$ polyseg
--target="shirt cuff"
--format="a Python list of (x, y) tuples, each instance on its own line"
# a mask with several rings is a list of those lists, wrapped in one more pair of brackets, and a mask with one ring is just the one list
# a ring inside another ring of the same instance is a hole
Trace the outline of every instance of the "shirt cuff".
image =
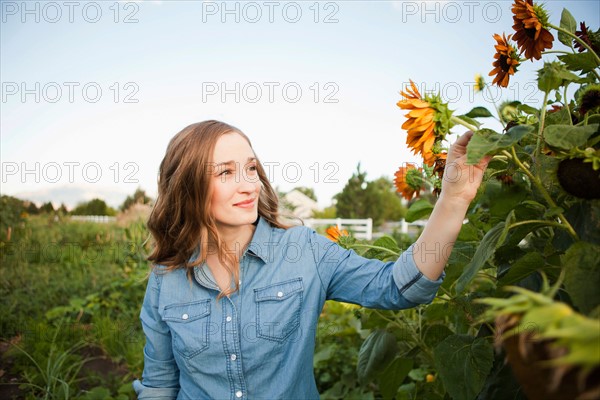
[(177, 398), (179, 390), (179, 388), (154, 388), (143, 385), (140, 380), (137, 379), (133, 381), (132, 385), (135, 391), (138, 396), (138, 400), (143, 400), (150, 399), (154, 400), (159, 399), (164, 400), (166, 399), (173, 400)]
[(406, 299), (414, 303), (421, 304), (428, 304), (432, 302), (435, 297), (437, 292), (445, 277), (445, 271), (443, 271), (440, 277), (434, 281), (426, 277), (417, 267), (414, 261), (413, 254), (413, 244), (405, 251), (400, 255), (393, 268), (393, 278), (402, 296)]

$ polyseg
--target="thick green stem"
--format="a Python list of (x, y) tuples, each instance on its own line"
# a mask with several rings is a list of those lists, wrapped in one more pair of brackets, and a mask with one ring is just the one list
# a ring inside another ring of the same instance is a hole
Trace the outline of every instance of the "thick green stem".
[[(514, 146), (512, 146), (511, 149), (512, 154), (503, 149), (503, 153), (511, 157), (516, 164), (528, 177), (533, 185), (538, 189), (542, 196), (546, 201), (548, 205), (552, 208), (558, 208), (557, 204), (554, 201), (544, 187), (539, 179), (530, 172), (528, 168), (525, 167), (517, 156)], [(558, 218), (562, 223), (573, 239), (578, 240), (577, 234), (573, 228), (565, 217), (562, 212), (557, 214)]]
[(516, 227), (519, 226), (530, 224), (541, 224), (549, 226), (552, 226), (564, 229), (567, 229), (567, 226), (557, 222), (545, 220), (528, 220), (524, 221), (521, 221), (511, 224), (508, 229), (511, 229)]
[(500, 110), (494, 98), (491, 93), (490, 88), (489, 90), (489, 85), (486, 85), (486, 89), (491, 98), (497, 113), (499, 122), (502, 124), (503, 128), (506, 128), (506, 124), (504, 121), (500, 112)]
[(573, 125), (571, 114), (567, 100), (567, 89), (568, 85), (567, 83), (564, 87), (564, 105), (567, 111), (567, 113), (569, 117), (570, 125)]
[(374, 249), (377, 250), (386, 251), (393, 255), (398, 256), (400, 254), (390, 249), (383, 247), (365, 244), (353, 244), (348, 247), (350, 248), (354, 248), (354, 247)]
[(542, 106), (540, 114), (540, 116), (538, 134), (535, 156), (537, 157), (540, 153), (543, 140), (543, 132), (545, 121), (546, 111), (546, 107), (549, 95), (549, 92), (545, 92)]
[(590, 46), (584, 41), (572, 33), (560, 27), (550, 24), (547, 25), (551, 28), (552, 28), (569, 36), (575, 40), (589, 51), (595, 58), (598, 64), (600, 64), (600, 58)]
[(455, 116), (451, 116), (451, 121), (455, 123), (463, 126), (467, 128), (472, 131), (475, 131), (480, 130), (477, 127), (465, 121), (460, 118)]

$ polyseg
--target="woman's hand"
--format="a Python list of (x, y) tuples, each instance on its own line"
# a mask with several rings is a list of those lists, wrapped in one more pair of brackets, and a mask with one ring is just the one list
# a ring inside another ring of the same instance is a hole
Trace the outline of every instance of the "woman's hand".
[(466, 165), (466, 148), (474, 132), (467, 131), (452, 145), (448, 153), (446, 165), (442, 181), (442, 190), (439, 198), (448, 201), (453, 201), (464, 202), (468, 206), (474, 198), (482, 181), (483, 174), (492, 156), (486, 156), (480, 160), (478, 164), (474, 165)]

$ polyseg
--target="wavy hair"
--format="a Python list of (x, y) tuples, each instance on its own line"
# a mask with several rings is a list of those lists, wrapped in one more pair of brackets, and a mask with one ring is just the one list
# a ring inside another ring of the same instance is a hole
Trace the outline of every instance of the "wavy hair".
[[(234, 132), (240, 134), (252, 148), (249, 138), (237, 128), (220, 121), (208, 120), (187, 126), (171, 139), (159, 168), (158, 187), (158, 195), (147, 222), (148, 228), (154, 240), (153, 250), (146, 260), (165, 266), (165, 272), (180, 268), (186, 268), (187, 275), (191, 282), (194, 267), (205, 263), (210, 250), (215, 251), (215, 248), (209, 249), (209, 241), (215, 245), (219, 259), (235, 283), (235, 289), (230, 288), (219, 294), (219, 298), (239, 290), (239, 261), (220, 237), (214, 217), (211, 213), (212, 177), (213, 154), (217, 141), (222, 135)], [(262, 186), (260, 192), (258, 206), (258, 214), (272, 226), (285, 229), (290, 227), (281, 222), (278, 208), (279, 200), (269, 181), (264, 169), (257, 156), (257, 171)], [(200, 250), (197, 257), (193, 262), (189, 261), (196, 250)]]

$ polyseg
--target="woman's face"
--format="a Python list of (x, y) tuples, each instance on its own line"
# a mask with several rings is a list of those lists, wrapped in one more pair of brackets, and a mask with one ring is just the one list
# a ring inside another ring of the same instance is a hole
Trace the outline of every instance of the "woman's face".
[(232, 228), (254, 223), (258, 216), (258, 199), (261, 189), (261, 185), (257, 170), (257, 161), (254, 153), (248, 142), (241, 135), (232, 132), (221, 136), (216, 143), (213, 155), (213, 163), (210, 169), (213, 189), (211, 211), (219, 228)]

